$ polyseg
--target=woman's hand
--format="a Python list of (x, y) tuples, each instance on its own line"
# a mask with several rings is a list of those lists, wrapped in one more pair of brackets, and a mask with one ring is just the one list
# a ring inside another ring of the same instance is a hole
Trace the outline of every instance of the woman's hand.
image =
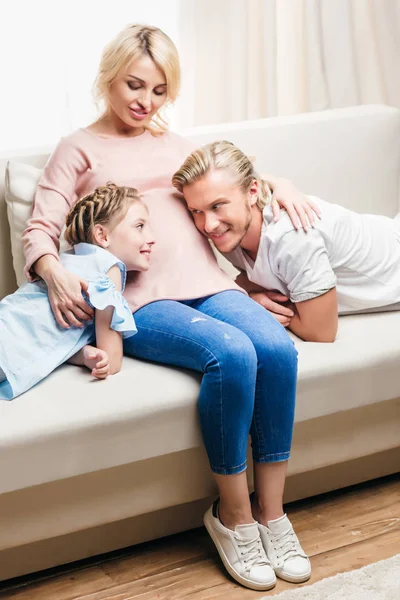
[(87, 282), (66, 270), (53, 256), (47, 255), (39, 259), (35, 265), (35, 272), (47, 283), (50, 304), (57, 323), (62, 327), (67, 329), (71, 326), (82, 327), (82, 321), (90, 320), (93, 316), (93, 311), (82, 296), (82, 291), (87, 292), (88, 286)]
[(280, 217), (280, 209), (284, 208), (287, 212), (294, 226), (297, 230), (302, 228), (307, 232), (309, 228), (314, 226), (316, 217), (321, 218), (320, 208), (311, 200), (296, 188), (292, 182), (283, 178), (274, 178), (267, 176), (262, 176), (271, 186), (273, 190), (271, 205), (275, 223)]
[(288, 298), (278, 292), (268, 291), (262, 292), (252, 292), (248, 295), (272, 314), (284, 327), (288, 327), (294, 315), (294, 311), (288, 306), (283, 305), (282, 303), (288, 304)]

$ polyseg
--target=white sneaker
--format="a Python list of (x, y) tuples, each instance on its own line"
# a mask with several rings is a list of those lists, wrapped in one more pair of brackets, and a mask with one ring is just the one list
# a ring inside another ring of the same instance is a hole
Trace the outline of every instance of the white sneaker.
[(217, 549), (221, 559), (230, 575), (238, 582), (248, 588), (256, 590), (268, 590), (276, 585), (276, 576), (263, 547), (257, 522), (249, 524), (237, 525), (234, 530), (226, 528), (221, 522), (218, 516), (218, 499), (213, 504), (204, 516), (204, 523)]
[(268, 526), (258, 525), (262, 541), (267, 555), (278, 577), (289, 582), (296, 583), (304, 582), (310, 578), (311, 574), (311, 566), (310, 561), (301, 546), (290, 521), (286, 514), (276, 520), (268, 521)]

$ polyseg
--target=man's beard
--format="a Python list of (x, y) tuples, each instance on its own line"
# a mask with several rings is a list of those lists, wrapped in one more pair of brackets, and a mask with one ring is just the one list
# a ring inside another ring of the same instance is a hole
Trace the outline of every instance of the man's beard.
[(251, 222), (252, 220), (251, 209), (247, 209), (247, 221), (244, 227), (244, 230), (242, 235), (239, 240), (235, 244), (235, 246), (228, 252), (231, 252), (235, 250), (239, 247), (240, 247), (241, 243), (245, 237), (250, 227)]

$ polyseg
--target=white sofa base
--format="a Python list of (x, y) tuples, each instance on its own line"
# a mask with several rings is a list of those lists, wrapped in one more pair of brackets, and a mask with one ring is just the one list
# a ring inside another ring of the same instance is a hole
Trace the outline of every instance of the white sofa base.
[[(129, 518), (95, 527), (0, 551), (0, 582), (5, 580), (110, 552), (151, 540), (202, 526), (203, 515), (215, 496), (211, 496), (196, 501)], [(400, 447), (387, 451), (301, 474), (289, 476), (286, 483), (285, 502), (304, 498), (338, 489), (395, 473), (399, 469), (400, 459)], [(28, 489), (21, 493), (24, 502), (30, 502)], [(48, 496), (47, 484), (41, 492), (44, 501)], [(70, 485), (69, 493), (76, 491), (76, 485)], [(76, 482), (78, 490), (81, 482)], [(73, 481), (67, 481), (68, 487)], [(83, 480), (84, 476), (75, 479)]]
[[(0, 551), (0, 581), (128, 546), (200, 526), (203, 513), (210, 503), (216, 490), (208, 469), (206, 454), (201, 447), (28, 488), (0, 495), (0, 513), (7, 522), (7, 527), (0, 527), (6, 537), (1, 540), (4, 550)], [(298, 423), (295, 427), (293, 446), (293, 459), (289, 463), (289, 472), (285, 492), (285, 502), (290, 502), (396, 472), (400, 464), (400, 448), (398, 444), (398, 417), (400, 410), (400, 399), (397, 399)], [(345, 460), (340, 448), (346, 448), (345, 452), (358, 458)], [(332, 453), (336, 453), (336, 464), (330, 464)], [(29, 543), (20, 544), (21, 540), (33, 540)], [(192, 500), (182, 504), (182, 498)]]

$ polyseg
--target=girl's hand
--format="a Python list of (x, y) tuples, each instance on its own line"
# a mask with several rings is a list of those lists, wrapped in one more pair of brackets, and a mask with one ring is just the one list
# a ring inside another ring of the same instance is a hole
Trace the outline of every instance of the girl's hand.
[(50, 304), (57, 323), (62, 327), (67, 329), (71, 326), (82, 327), (82, 321), (86, 321), (93, 318), (93, 311), (82, 296), (82, 291), (87, 292), (88, 286), (87, 282), (65, 269), (58, 261), (54, 260), (44, 270), (43, 268), (39, 274), (39, 270), (35, 269), (38, 274), (43, 278), (47, 285)]
[(288, 327), (294, 315), (294, 312), (290, 306), (284, 306), (282, 303), (288, 304), (288, 298), (277, 292), (266, 291), (264, 292), (257, 292), (249, 293), (250, 297), (270, 312), (284, 327)]
[(309, 228), (314, 226), (316, 217), (321, 218), (320, 210), (315, 203), (297, 189), (291, 181), (283, 178), (279, 178), (274, 181), (271, 206), (275, 222), (279, 220), (280, 216), (280, 208), (284, 208), (287, 212), (296, 230), (303, 228), (307, 232)]

